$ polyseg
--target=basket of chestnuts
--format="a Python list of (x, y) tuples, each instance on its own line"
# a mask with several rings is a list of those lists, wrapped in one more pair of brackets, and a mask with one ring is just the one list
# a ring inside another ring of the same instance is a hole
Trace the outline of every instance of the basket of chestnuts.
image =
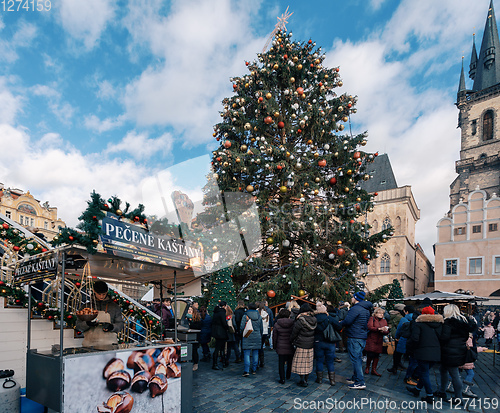
[(83, 309), (76, 312), (77, 317), (81, 320), (84, 321), (91, 321), (95, 319), (98, 315), (98, 311), (96, 309), (88, 308), (83, 308)]

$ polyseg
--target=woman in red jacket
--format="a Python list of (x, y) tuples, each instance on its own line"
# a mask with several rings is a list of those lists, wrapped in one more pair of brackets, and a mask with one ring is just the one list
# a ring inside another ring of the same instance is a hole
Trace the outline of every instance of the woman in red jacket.
[(372, 316), (369, 319), (367, 325), (369, 331), (366, 343), (365, 350), (367, 354), (367, 362), (364, 374), (370, 374), (370, 366), (373, 362), (371, 369), (371, 374), (377, 376), (381, 376), (376, 369), (379, 361), (379, 357), (383, 350), (383, 336), (389, 334), (390, 330), (384, 316), (384, 309), (377, 307), (374, 311)]

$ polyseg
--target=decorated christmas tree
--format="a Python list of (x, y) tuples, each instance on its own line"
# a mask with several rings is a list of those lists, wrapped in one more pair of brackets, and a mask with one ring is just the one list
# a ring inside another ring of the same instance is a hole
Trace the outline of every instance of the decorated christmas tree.
[[(361, 188), (359, 181), (369, 179), (366, 168), (376, 155), (364, 152), (361, 147), (366, 145), (366, 132), (355, 136), (345, 130), (355, 109), (356, 96), (336, 92), (342, 85), (339, 69), (323, 67), (325, 56), (312, 40), (301, 43), (293, 41), (291, 33), (277, 29), (269, 51), (257, 55), (257, 60), (246, 63), (248, 74), (230, 79), (234, 94), (223, 100), (222, 122), (214, 126), (214, 136), (221, 144), (213, 154), (213, 178), (223, 194), (216, 195), (212, 189), (206, 190), (207, 222), (215, 216), (215, 223), (230, 222), (237, 224), (245, 205), (221, 212), (226, 194), (251, 195), (258, 206), (262, 236), (259, 249), (234, 267), (233, 280), (250, 299), (267, 297), (276, 302), (283, 301), (303, 290), (311, 297), (322, 297), (334, 302), (342, 301), (354, 284), (354, 276), (360, 263), (367, 264), (376, 254), (376, 246), (387, 239), (391, 229), (370, 235), (368, 226), (360, 217), (372, 208), (373, 198)], [(275, 296), (265, 294), (272, 289)]]
[(207, 294), (209, 298), (208, 303), (208, 308), (210, 312), (213, 311), (214, 307), (218, 305), (220, 301), (224, 301), (231, 306), (234, 312), (236, 304), (235, 291), (232, 279), (232, 269), (228, 267), (212, 273), (211, 276)]
[(401, 285), (397, 279), (394, 279), (393, 282), (390, 287), (390, 291), (388, 296), (387, 298), (391, 300), (387, 302), (387, 304), (386, 308), (390, 310), (394, 308), (394, 305), (398, 303), (402, 303), (403, 298), (404, 300), (404, 295), (402, 290)]

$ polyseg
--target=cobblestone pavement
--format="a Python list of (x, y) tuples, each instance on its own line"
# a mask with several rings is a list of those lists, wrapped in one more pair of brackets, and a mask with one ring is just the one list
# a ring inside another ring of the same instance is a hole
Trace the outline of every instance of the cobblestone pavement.
[[(221, 371), (211, 370), (211, 363), (200, 362), (198, 371), (194, 372), (193, 389), (193, 413), (216, 413), (237, 412), (254, 413), (277, 412), (340, 412), (344, 413), (367, 412), (381, 412), (422, 413), (467, 411), (486, 413), (500, 412), (500, 354), (496, 354), (495, 366), (493, 353), (480, 353), (476, 365), (473, 390), (480, 398), (466, 406), (451, 406), (446, 402), (431, 404), (426, 404), (408, 392), (403, 381), (405, 371), (399, 371), (397, 375), (390, 374), (386, 369), (391, 366), (392, 356), (381, 355), (378, 370), (382, 377), (370, 375), (365, 377), (367, 390), (349, 390), (344, 379), (352, 375), (351, 364), (346, 353), (336, 353), (342, 361), (335, 364), (337, 382), (334, 387), (328, 384), (326, 370), (322, 384), (315, 383), (316, 376), (314, 372), (309, 377), (309, 385), (305, 388), (297, 387), (298, 376), (293, 374), (291, 380), (282, 385), (278, 383), (278, 358), (275, 352), (268, 349), (265, 352), (265, 367), (258, 370), (257, 374), (242, 378), (243, 364), (232, 363)], [(431, 372), (431, 380), (435, 389), (439, 380), (439, 370), (435, 367)]]

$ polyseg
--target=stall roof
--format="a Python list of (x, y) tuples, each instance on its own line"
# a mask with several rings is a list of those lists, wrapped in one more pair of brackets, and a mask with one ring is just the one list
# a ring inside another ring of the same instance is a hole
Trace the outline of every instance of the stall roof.
[(432, 292), (413, 296), (404, 298), (403, 301), (422, 301), (427, 298), (434, 302), (435, 301), (451, 301), (455, 300), (470, 301), (487, 301), (489, 298), (478, 296), (448, 292), (444, 292), (436, 290)]
[(182, 268), (177, 268), (164, 265), (137, 260), (129, 259), (100, 252), (91, 254), (83, 248), (72, 246), (57, 249), (61, 253), (65, 252), (69, 260), (74, 262), (75, 269), (69, 267), (68, 270), (81, 274), (84, 264), (89, 261), (92, 275), (120, 282), (137, 282), (142, 283), (162, 280), (166, 284), (174, 284), (174, 271), (176, 271), (177, 284), (187, 283), (197, 278), (192, 267), (186, 266)]

